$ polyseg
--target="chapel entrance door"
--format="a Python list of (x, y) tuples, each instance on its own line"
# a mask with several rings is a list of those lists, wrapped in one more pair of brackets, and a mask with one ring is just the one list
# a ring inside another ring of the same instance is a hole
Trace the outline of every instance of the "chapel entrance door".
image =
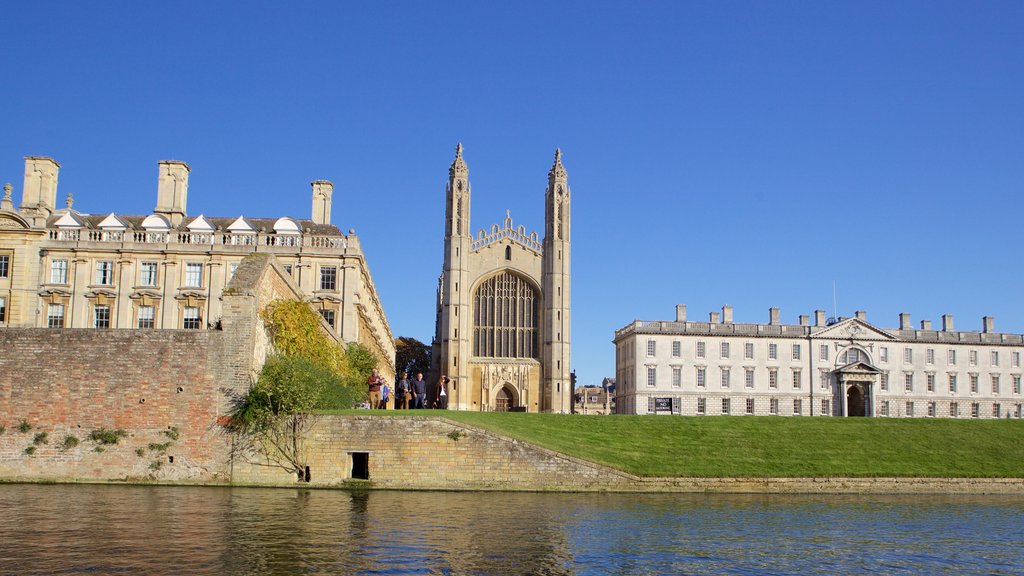
[(848, 386), (847, 399), (847, 416), (852, 417), (863, 417), (866, 415), (865, 408), (865, 396), (863, 390), (859, 384), (853, 384)]
[(502, 387), (495, 396), (495, 410), (499, 412), (506, 412), (515, 405), (513, 396), (506, 387)]

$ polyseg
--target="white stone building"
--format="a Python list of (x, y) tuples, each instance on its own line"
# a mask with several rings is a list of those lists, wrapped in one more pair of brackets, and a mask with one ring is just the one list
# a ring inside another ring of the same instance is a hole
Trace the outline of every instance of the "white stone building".
[(859, 311), (851, 318), (826, 319), (825, 311), (816, 311), (813, 325), (809, 316), (800, 316), (798, 325), (780, 323), (779, 310), (771, 307), (767, 324), (734, 323), (731, 306), (710, 314), (708, 322), (687, 321), (685, 305), (678, 305), (675, 321), (636, 321), (615, 332), (618, 414), (837, 416), (981, 418), (1022, 418), (1024, 335), (995, 332), (993, 318), (983, 317), (981, 331), (955, 331), (952, 315), (943, 315), (940, 329), (933, 328), (930, 321), (921, 321), (919, 329), (911, 326), (909, 314), (900, 314), (898, 329), (882, 329), (868, 323), (866, 313)]

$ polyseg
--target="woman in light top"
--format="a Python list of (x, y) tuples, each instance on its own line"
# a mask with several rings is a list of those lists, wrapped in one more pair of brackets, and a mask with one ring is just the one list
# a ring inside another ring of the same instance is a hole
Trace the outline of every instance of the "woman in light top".
[(448, 377), (442, 374), (436, 387), (436, 393), (434, 405), (436, 409), (447, 409), (448, 400), (447, 389)]

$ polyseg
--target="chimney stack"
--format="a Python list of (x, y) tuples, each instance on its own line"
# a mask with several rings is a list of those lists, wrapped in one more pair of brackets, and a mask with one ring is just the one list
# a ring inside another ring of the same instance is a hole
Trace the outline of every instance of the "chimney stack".
[(333, 189), (333, 185), (330, 181), (322, 180), (312, 181), (312, 220), (314, 224), (330, 224)]
[(733, 321), (733, 307), (725, 304), (722, 308), (722, 322), (726, 324), (731, 324)]
[(989, 316), (985, 316), (982, 318), (983, 326), (983, 333), (994, 333), (994, 317)]
[(686, 322), (686, 304), (677, 304), (676, 307), (676, 322)]
[(719, 323), (719, 313), (717, 312), (710, 312), (709, 315), (709, 322), (713, 324), (715, 324)]
[(826, 325), (826, 311), (822, 310), (814, 310), (815, 320), (815, 326), (821, 327)]
[(807, 315), (800, 315), (799, 318), (799, 324), (802, 326), (809, 326), (810, 324), (810, 317)]
[(771, 307), (769, 310), (769, 323), (772, 325), (780, 325), (780, 309), (777, 307)]
[(942, 317), (942, 331), (947, 332), (955, 331), (954, 330), (953, 314), (943, 314)]
[(37, 156), (26, 156), (25, 161), (25, 169), (21, 209), (31, 215), (41, 217), (43, 222), (56, 208), (58, 176), (60, 165), (53, 158)]
[(932, 325), (930, 320), (922, 320), (920, 323), (921, 330), (932, 330)]
[(909, 313), (899, 313), (899, 330), (912, 330), (911, 318)]
[(158, 194), (157, 203), (154, 213), (166, 216), (173, 226), (179, 226), (186, 217), (188, 182), (190, 168), (185, 162), (172, 160), (158, 161)]
[(859, 311), (855, 311), (855, 318), (866, 322), (867, 320), (866, 311), (858, 310)]

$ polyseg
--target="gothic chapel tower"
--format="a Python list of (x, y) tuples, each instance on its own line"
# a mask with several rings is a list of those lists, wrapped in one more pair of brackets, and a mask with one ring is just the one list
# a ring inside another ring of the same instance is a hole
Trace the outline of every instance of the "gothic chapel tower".
[(471, 403), (466, 385), (465, 362), (470, 356), (469, 323), (471, 316), (468, 299), (462, 296), (462, 292), (471, 289), (468, 263), (471, 244), (471, 233), (469, 228), (470, 188), (468, 177), (468, 168), (462, 157), (462, 143), (456, 147), (456, 156), (449, 169), (449, 176), (446, 188), (446, 215), (443, 271), (440, 282), (435, 346), (440, 344), (440, 358), (435, 353), (432, 362), (431, 384), (436, 383), (439, 374), (447, 374), (449, 381), (449, 406), (454, 409), (470, 409)]
[(556, 151), (545, 194), (545, 232), (542, 240), (536, 232), (527, 232), (522, 225), (515, 226), (509, 211), (502, 222), (478, 231), (475, 237), (470, 228), (470, 185), (461, 143), (449, 170), (446, 192), (444, 263), (438, 287), (436, 326), (432, 352), (431, 386), (442, 373), (448, 376), (449, 409), (487, 411), (571, 412), (570, 357), (570, 193), (560, 151)]
[(560, 149), (556, 149), (554, 163), (548, 175), (548, 184), (545, 196), (545, 233), (543, 247), (543, 327), (545, 331), (542, 361), (544, 372), (542, 395), (551, 403), (542, 410), (563, 413), (572, 411), (572, 392), (570, 382), (570, 194), (567, 180), (567, 174), (562, 164)]

